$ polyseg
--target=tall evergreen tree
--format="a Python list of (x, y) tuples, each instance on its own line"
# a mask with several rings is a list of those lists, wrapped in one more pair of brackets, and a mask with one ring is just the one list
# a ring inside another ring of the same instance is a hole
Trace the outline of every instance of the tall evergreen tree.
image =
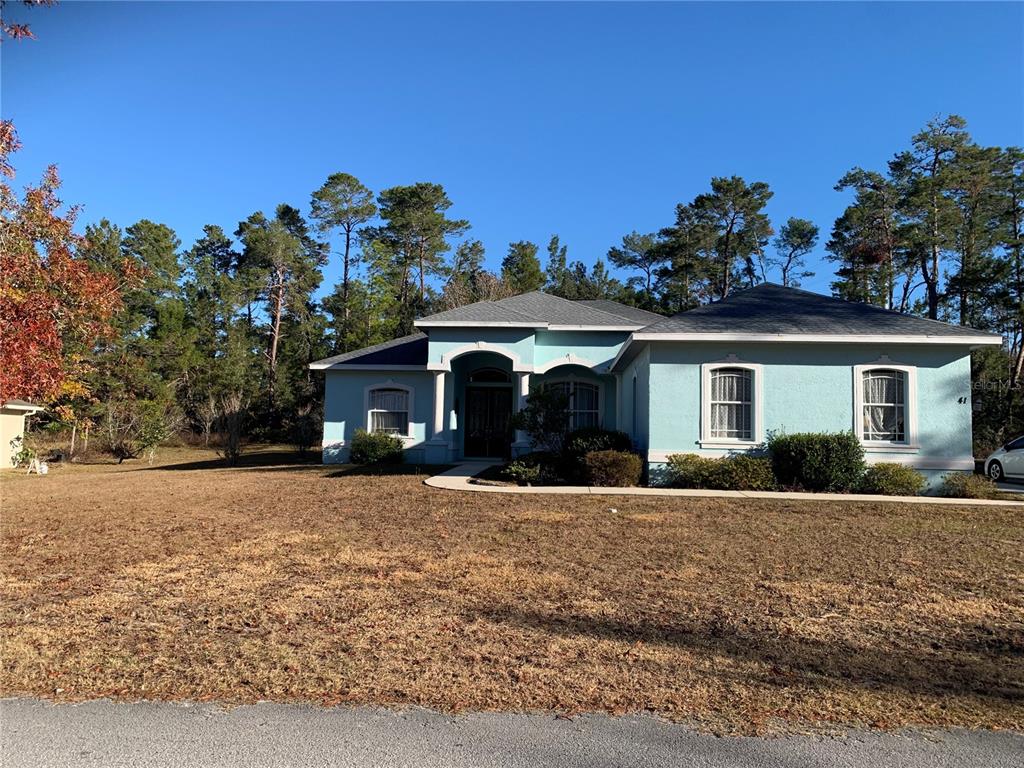
[(811, 277), (814, 273), (806, 269), (805, 260), (817, 244), (819, 232), (818, 227), (809, 220), (791, 217), (780, 229), (773, 242), (775, 257), (770, 262), (772, 266), (778, 268), (782, 285), (789, 287), (799, 287), (802, 279)]
[[(349, 290), (352, 271), (358, 263), (352, 250), (357, 229), (375, 217), (377, 209), (372, 192), (355, 177), (345, 173), (335, 173), (330, 175), (322, 186), (311, 195), (311, 217), (316, 221), (318, 231), (325, 236), (336, 230), (342, 235), (342, 279), (338, 293), (341, 301), (342, 328), (340, 338), (347, 341), (348, 334), (344, 327), (351, 312), (349, 306)], [(340, 351), (348, 351), (344, 340)]]
[(576, 289), (567, 261), (567, 246), (561, 243), (558, 234), (553, 234), (550, 239), (547, 248), (548, 258), (546, 267), (545, 290), (550, 294), (564, 298), (571, 299), (575, 297)]
[(401, 330), (407, 333), (411, 329), (413, 316), (417, 310), (426, 306), (428, 299), (428, 281), (431, 277), (444, 274), (445, 268), (443, 255), (451, 249), (450, 239), (463, 233), (470, 227), (467, 221), (447, 218), (447, 212), (452, 204), (441, 185), (430, 183), (418, 183), (413, 185), (392, 187), (381, 192), (377, 200), (383, 225), (366, 228), (365, 238), (380, 241), (394, 260), (398, 277), (398, 297), (402, 311)]
[(760, 182), (748, 184), (738, 176), (716, 177), (711, 180), (711, 191), (697, 196), (690, 204), (677, 206), (676, 237), (696, 242), (706, 264), (705, 270), (710, 277), (713, 294), (720, 299), (726, 297), (735, 285), (744, 282), (751, 286), (764, 279), (757, 261), (772, 233), (768, 218), (763, 211), (772, 194), (767, 184)]
[(942, 297), (941, 279), (944, 255), (955, 248), (958, 212), (949, 195), (953, 184), (952, 169), (962, 151), (970, 141), (963, 118), (952, 115), (942, 119), (929, 122), (923, 131), (913, 137), (911, 150), (899, 153), (889, 165), (891, 178), (902, 189), (900, 215), (906, 221), (909, 246), (917, 261), (926, 293), (927, 316), (937, 320)]
[(623, 237), (620, 246), (612, 247), (608, 252), (609, 259), (615, 267), (639, 271), (641, 276), (629, 278), (629, 284), (641, 290), (641, 305), (646, 309), (654, 309), (656, 302), (654, 292), (659, 271), (666, 261), (667, 255), (656, 234), (640, 234), (635, 231)]
[(906, 240), (906, 228), (901, 225), (899, 214), (901, 192), (895, 183), (880, 173), (854, 168), (842, 177), (834, 188), (838, 191), (854, 190), (854, 201), (836, 222), (827, 248), (831, 259), (838, 262), (837, 277), (832, 287), (836, 294), (848, 300), (875, 304), (886, 308), (907, 311), (913, 280), (918, 267)]
[(502, 262), (501, 279), (513, 294), (519, 294), (542, 289), (545, 283), (545, 276), (537, 256), (538, 248), (536, 244), (528, 241), (518, 241), (510, 243), (508, 251)]

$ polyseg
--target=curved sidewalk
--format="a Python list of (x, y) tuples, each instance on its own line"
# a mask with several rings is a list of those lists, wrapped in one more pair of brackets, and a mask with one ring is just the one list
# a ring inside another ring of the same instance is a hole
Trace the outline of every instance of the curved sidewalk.
[(512, 494), (617, 495), (670, 496), (705, 498), (739, 498), (816, 501), (881, 502), (941, 505), (1024, 506), (1024, 501), (963, 499), (928, 496), (894, 496), (859, 494), (706, 490), (651, 487), (614, 488), (585, 486), (547, 486), (543, 487), (481, 484), (470, 482), (474, 476), (493, 464), (484, 462), (466, 462), (425, 480), (425, 485), (446, 490)]

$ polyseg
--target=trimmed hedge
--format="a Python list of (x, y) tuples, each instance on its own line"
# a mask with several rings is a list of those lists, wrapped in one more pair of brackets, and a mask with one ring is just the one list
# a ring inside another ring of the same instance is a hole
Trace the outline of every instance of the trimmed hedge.
[(997, 497), (998, 489), (995, 483), (989, 478), (979, 475), (954, 472), (944, 475), (941, 492), (943, 496), (954, 498), (979, 499), (991, 499)]
[(589, 451), (584, 458), (586, 478), (589, 485), (603, 487), (629, 487), (638, 485), (641, 479), (643, 467), (641, 457), (634, 453), (626, 451), (610, 450)]
[(782, 486), (820, 492), (850, 492), (860, 487), (866, 470), (864, 449), (855, 435), (851, 432), (835, 433), (800, 433), (788, 435), (772, 435), (768, 444), (772, 459), (772, 465), (775, 476)]
[(558, 468), (560, 463), (559, 456), (549, 452), (537, 451), (521, 456), (507, 464), (502, 470), (502, 474), (521, 485), (550, 485), (562, 483), (562, 478)]
[(353, 437), (350, 449), (350, 461), (355, 464), (387, 464), (402, 463), (404, 458), (403, 447), (403, 441), (397, 436), (385, 433), (370, 433), (361, 429), (357, 429)]
[(570, 433), (566, 438), (563, 452), (568, 456), (578, 456), (582, 457), (589, 453), (597, 451), (624, 451), (631, 452), (633, 447), (631, 437), (624, 432), (595, 428), (581, 428)]
[(594, 427), (575, 430), (567, 435), (564, 443), (559, 471), (569, 482), (587, 482), (587, 472), (584, 459), (587, 454), (598, 451), (621, 451), (632, 452), (633, 447), (631, 438), (624, 432), (603, 429)]
[(675, 454), (668, 457), (667, 462), (672, 485), (676, 487), (697, 489), (770, 491), (778, 490), (778, 483), (773, 473), (771, 460), (767, 457), (753, 456), (746, 454), (739, 454), (723, 457), (706, 457), (694, 454)]
[(925, 477), (912, 467), (896, 463), (888, 463), (884, 462), (874, 464), (868, 467), (862, 481), (860, 492), (868, 494), (876, 494), (902, 496), (913, 496), (920, 495), (925, 485)]

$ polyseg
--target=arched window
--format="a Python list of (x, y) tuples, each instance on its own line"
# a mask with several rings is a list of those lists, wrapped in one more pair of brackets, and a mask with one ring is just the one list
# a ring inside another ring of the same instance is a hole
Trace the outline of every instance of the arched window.
[(378, 432), (405, 436), (409, 436), (410, 414), (410, 389), (394, 386), (381, 386), (370, 389), (368, 393), (368, 424), (367, 428), (369, 432)]
[(511, 378), (510, 374), (502, 370), (495, 368), (482, 368), (474, 371), (469, 375), (469, 383), (511, 383)]
[(907, 442), (907, 408), (908, 398), (907, 375), (903, 370), (884, 368), (873, 368), (861, 371), (862, 398), (861, 403), (861, 439), (868, 442), (880, 442), (903, 443)]
[(738, 445), (757, 445), (763, 441), (763, 386), (761, 365), (741, 362), (731, 356), (726, 361), (702, 364), (701, 405), (701, 447), (730, 448)]
[(600, 401), (598, 384), (571, 379), (562, 381), (551, 382), (547, 386), (550, 390), (562, 392), (568, 399), (571, 430), (600, 426)]
[(753, 373), (750, 369), (732, 368), (716, 368), (711, 373), (711, 391), (710, 436), (714, 439), (720, 439), (749, 441), (753, 439)]

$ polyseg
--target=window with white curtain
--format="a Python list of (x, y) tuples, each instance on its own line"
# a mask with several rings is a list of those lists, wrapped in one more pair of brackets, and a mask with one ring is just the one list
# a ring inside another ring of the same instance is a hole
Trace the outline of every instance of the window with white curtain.
[(369, 390), (369, 422), (368, 427), (370, 432), (379, 432), (403, 436), (409, 434), (409, 391), (404, 389), (383, 387)]
[(563, 393), (568, 399), (571, 430), (600, 426), (599, 405), (599, 389), (597, 385), (587, 382), (572, 380), (552, 382), (547, 385), (549, 389)]
[(754, 408), (753, 395), (754, 391), (753, 370), (742, 368), (721, 367), (711, 371), (710, 380), (710, 427), (709, 436), (713, 439), (748, 441), (753, 440)]
[(903, 371), (894, 369), (876, 368), (862, 371), (862, 439), (866, 441), (881, 442), (903, 443), (907, 441), (907, 374)]

